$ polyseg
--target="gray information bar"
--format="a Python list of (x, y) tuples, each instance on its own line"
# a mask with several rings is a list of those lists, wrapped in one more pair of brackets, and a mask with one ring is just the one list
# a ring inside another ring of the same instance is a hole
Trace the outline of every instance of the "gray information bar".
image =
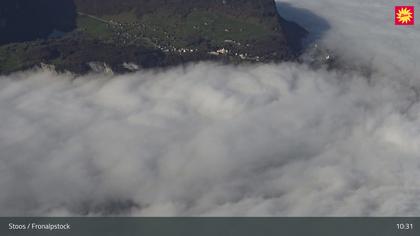
[(177, 236), (292, 236), (387, 236), (403, 236), (420, 235), (420, 218), (0, 218), (0, 236), (47, 236), (51, 235), (76, 236)]

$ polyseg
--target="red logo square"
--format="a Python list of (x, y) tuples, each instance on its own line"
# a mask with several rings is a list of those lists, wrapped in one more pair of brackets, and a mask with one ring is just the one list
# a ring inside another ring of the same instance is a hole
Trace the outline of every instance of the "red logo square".
[(395, 25), (414, 25), (415, 23), (415, 10), (414, 6), (395, 6)]

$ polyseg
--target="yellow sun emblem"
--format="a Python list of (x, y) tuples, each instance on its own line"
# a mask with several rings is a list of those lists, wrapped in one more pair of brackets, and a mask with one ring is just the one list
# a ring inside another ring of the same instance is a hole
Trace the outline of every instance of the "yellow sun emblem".
[(405, 24), (409, 22), (413, 19), (413, 13), (410, 9), (406, 8), (402, 8), (398, 10), (397, 15), (397, 19), (399, 23), (401, 23)]

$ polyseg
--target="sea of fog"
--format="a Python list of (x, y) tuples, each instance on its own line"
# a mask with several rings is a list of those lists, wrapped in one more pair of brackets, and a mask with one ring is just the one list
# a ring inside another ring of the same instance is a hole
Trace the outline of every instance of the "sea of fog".
[(93, 74), (78, 76), (45, 70), (33, 70), (0, 77), (0, 216), (66, 216), (89, 215), (174, 216), (418, 216), (420, 212), (420, 81), (420, 29), (419, 25), (408, 27), (394, 26), (393, 5), (414, 5), (420, 9), (420, 1), (354, 0), (283, 0), (278, 2), (280, 14), (306, 27), (311, 33), (308, 44), (317, 44), (332, 51), (352, 68), (367, 67), (373, 72), (367, 75), (356, 69), (337, 70), (314, 69), (304, 64), (290, 63), (238, 66), (226, 66), (209, 63), (200, 63), (164, 70), (153, 70), (121, 75)]

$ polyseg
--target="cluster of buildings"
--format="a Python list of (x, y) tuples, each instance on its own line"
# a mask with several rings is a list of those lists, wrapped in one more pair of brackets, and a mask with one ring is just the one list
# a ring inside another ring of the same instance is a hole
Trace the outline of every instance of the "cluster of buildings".
[[(136, 22), (128, 23), (121, 23), (110, 20), (108, 25), (114, 33), (113, 37), (114, 42), (124, 45), (135, 44), (142, 40), (144, 43), (143, 31), (145, 30), (145, 26), (140, 23)], [(235, 50), (224, 48), (220, 48), (213, 51), (208, 52), (208, 54), (216, 56), (231, 56), (240, 58), (241, 60), (260, 61), (264, 58), (258, 57), (260, 56), (251, 57), (246, 53), (235, 52)], [(157, 42), (152, 42), (156, 48), (158, 48), (166, 53), (189, 54), (199, 52), (200, 50), (196, 48), (177, 48), (173, 46), (169, 46), (161, 45)], [(229, 44), (233, 46), (241, 46), (241, 43), (228, 39), (223, 41), (225, 44)], [(166, 36), (167, 38), (170, 36)]]

